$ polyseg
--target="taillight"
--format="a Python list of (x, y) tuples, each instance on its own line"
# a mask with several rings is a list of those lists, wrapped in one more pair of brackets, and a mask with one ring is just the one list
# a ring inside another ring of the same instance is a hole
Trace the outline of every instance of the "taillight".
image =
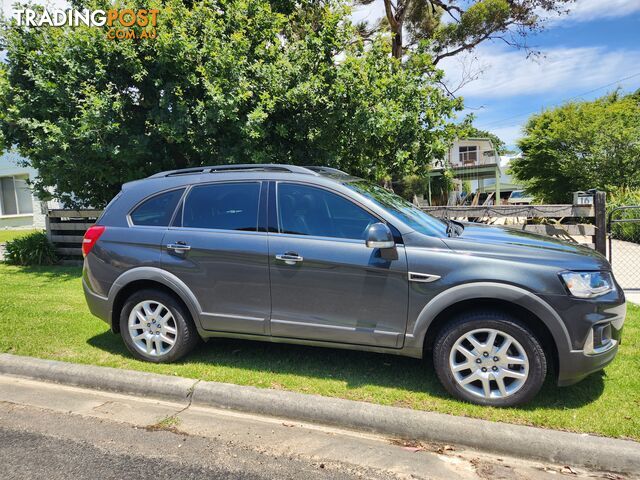
[(86, 257), (92, 249), (98, 240), (105, 230), (105, 226), (95, 225), (89, 228), (86, 232), (83, 239), (82, 248), (82, 252), (84, 257)]

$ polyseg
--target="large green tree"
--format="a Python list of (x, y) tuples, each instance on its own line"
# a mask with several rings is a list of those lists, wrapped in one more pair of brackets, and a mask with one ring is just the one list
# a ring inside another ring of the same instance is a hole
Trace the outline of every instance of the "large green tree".
[(523, 153), (523, 157), (512, 162), (511, 170), (518, 179), (526, 182), (527, 190), (543, 201), (561, 203), (571, 200), (572, 192), (594, 188), (609, 191), (640, 188), (640, 90), (634, 94), (624, 96), (614, 93), (591, 102), (572, 102), (531, 117), (525, 127), (524, 136), (518, 144)]
[[(390, 55), (390, 47), (384, 38), (374, 38), (371, 45), (354, 40), (354, 28), (348, 20), (348, 10), (342, 2), (271, 2), (264, 0), (232, 0), (185, 2), (178, 0), (152, 0), (138, 6), (159, 9), (156, 39), (108, 40), (105, 29), (92, 27), (26, 28), (5, 20), (0, 38), (7, 57), (0, 74), (0, 126), (7, 145), (15, 146), (40, 173), (34, 184), (38, 192), (83, 205), (103, 206), (118, 190), (121, 183), (165, 169), (211, 164), (268, 162), (330, 165), (373, 179), (406, 174), (428, 167), (431, 159), (442, 155), (454, 130), (449, 119), (460, 106), (460, 101), (448, 99), (435, 84), (443, 73), (435, 69), (429, 53), (418, 50), (403, 65)], [(90, 7), (106, 6), (98, 1), (81, 4)]]
[[(530, 33), (538, 31), (543, 27), (546, 14), (567, 14), (567, 7), (576, 0), (383, 0), (385, 12), (382, 22), (372, 27), (365, 25), (360, 26), (360, 32), (366, 35), (372, 31), (385, 30), (390, 32), (393, 55), (397, 58), (402, 58), (408, 48), (416, 46), (420, 41), (429, 41), (435, 64), (441, 60), (473, 49), (486, 40), (498, 40), (517, 48), (527, 48), (526, 39)], [(368, 5), (377, 0), (355, 0), (355, 4)]]

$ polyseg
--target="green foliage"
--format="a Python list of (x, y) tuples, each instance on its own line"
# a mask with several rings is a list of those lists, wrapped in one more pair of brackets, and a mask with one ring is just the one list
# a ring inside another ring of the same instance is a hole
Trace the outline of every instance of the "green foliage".
[[(26, 28), (5, 22), (0, 40), (6, 56), (0, 83), (0, 131), (40, 173), (34, 188), (42, 195), (51, 190), (54, 197), (75, 205), (101, 207), (117, 193), (121, 184), (162, 170), (212, 164), (264, 162), (329, 165), (376, 181), (389, 174), (396, 178), (428, 165), (432, 158), (442, 156), (454, 130), (447, 120), (461, 107), (461, 101), (447, 98), (436, 84), (443, 74), (435, 69), (426, 48), (419, 49), (402, 65), (389, 55), (390, 48), (384, 38), (376, 38), (366, 45), (354, 39), (355, 34), (342, 1), (273, 3), (266, 0), (229, 0), (223, 3), (150, 0), (131, 2), (133, 7), (158, 8), (157, 39), (109, 41), (103, 29), (92, 27)], [(99, 0), (86, 2), (87, 6), (104, 6)]]
[(402, 182), (402, 196), (409, 201), (413, 201), (414, 196), (421, 196), (425, 194), (428, 190), (428, 179), (423, 176), (413, 174), (403, 177)]
[(44, 265), (49, 265), (54, 264), (57, 260), (54, 248), (44, 232), (35, 232), (28, 235), (15, 238), (7, 242), (5, 246), (5, 261), (10, 264), (27, 266)]
[(521, 181), (525, 182), (527, 190), (540, 200), (550, 203), (563, 203), (571, 201), (572, 192), (594, 188), (611, 192), (621, 189), (640, 189), (640, 106), (640, 93), (624, 96), (614, 93), (592, 102), (572, 102), (534, 116), (529, 120), (525, 128), (525, 136), (518, 143), (524, 157), (511, 162), (511, 171)]
[[(611, 193), (607, 196), (607, 218), (609, 218), (609, 214), (616, 208), (624, 206), (636, 206), (639, 208), (620, 210), (613, 213), (612, 219), (640, 219), (640, 189), (632, 190), (627, 190), (621, 189)], [(624, 222), (622, 223), (613, 223), (611, 226), (611, 233), (614, 238), (636, 243), (640, 243), (640, 223), (632, 222)]]
[(433, 205), (447, 205), (449, 193), (454, 190), (454, 179), (455, 177), (453, 172), (450, 168), (446, 168), (441, 176), (437, 177), (431, 179), (431, 200)]

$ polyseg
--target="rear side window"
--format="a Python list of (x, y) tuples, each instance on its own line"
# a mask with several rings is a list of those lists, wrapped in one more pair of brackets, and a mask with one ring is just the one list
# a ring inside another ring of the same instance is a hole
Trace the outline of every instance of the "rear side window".
[(260, 183), (256, 182), (249, 183), (235, 183), (202, 185), (193, 187), (185, 201), (183, 215), (183, 227), (249, 231), (257, 231), (260, 188)]
[(148, 199), (138, 206), (134, 210), (130, 215), (132, 223), (139, 226), (168, 226), (178, 203), (185, 189), (178, 189), (156, 195)]

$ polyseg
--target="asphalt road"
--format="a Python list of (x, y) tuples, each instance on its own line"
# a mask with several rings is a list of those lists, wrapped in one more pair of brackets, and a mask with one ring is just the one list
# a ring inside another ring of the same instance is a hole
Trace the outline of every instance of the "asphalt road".
[(339, 479), (364, 478), (360, 475), (337, 468), (323, 473), (320, 465), (279, 458), (258, 458), (244, 453), (244, 458), (233, 465), (227, 456), (208, 445), (202, 450), (203, 445), (185, 445), (184, 448), (196, 448), (204, 457), (198, 460), (190, 459), (163, 458), (162, 451), (169, 446), (161, 436), (152, 435), (155, 438), (138, 438), (138, 445), (131, 448), (131, 453), (115, 451), (106, 451), (87, 442), (79, 442), (52, 437), (37, 433), (0, 428), (0, 477), (6, 480), (13, 479), (107, 480), (128, 478), (145, 479), (214, 479), (219, 480), (235, 479), (258, 480), (278, 478)]
[(567, 474), (574, 478), (626, 478), (562, 466), (495, 456), (482, 452), (463, 450), (455, 446), (418, 444), (326, 427), (240, 413), (192, 406), (39, 382), (0, 375), (0, 479), (141, 479), (279, 479), (372, 479), (423, 479), (446, 480), (465, 479), (520, 480), (557, 479)]

